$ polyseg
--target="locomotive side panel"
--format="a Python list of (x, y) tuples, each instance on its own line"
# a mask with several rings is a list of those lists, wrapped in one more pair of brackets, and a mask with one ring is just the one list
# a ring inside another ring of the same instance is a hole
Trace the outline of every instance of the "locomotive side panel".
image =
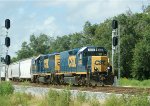
[(60, 72), (60, 55), (55, 55), (55, 70), (56, 74), (58, 72)]
[(65, 51), (60, 53), (60, 69), (62, 73), (69, 73), (67, 74), (72, 73), (76, 73), (77, 71), (76, 56), (77, 53), (79, 49), (72, 49), (74, 50)]
[(52, 73), (56, 72), (55, 71), (55, 55), (51, 55), (50, 57), (49, 55), (49, 64), (48, 62), (50, 70), (49, 72)]

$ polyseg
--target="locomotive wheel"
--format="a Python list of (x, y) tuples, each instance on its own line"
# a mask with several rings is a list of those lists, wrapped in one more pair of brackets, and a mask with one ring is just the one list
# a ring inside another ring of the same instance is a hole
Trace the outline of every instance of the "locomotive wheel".
[(55, 84), (55, 75), (53, 74), (51, 74), (51, 80), (50, 78), (51, 84)]
[(39, 83), (39, 77), (36, 77), (36, 83), (40, 84)]
[(112, 73), (110, 76), (109, 74), (104, 82), (106, 85), (113, 85), (114, 81), (114, 75)]
[(64, 77), (65, 76), (61, 75), (60, 74), (59, 79), (60, 84), (64, 84)]

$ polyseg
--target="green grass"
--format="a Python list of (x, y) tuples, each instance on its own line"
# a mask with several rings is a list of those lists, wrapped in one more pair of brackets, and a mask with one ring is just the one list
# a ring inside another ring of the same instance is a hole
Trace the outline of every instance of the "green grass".
[[(144, 93), (140, 94), (137, 94), (133, 96), (129, 95), (123, 95), (119, 97), (114, 95), (112, 95), (109, 97), (104, 101), (100, 101), (95, 97), (97, 96), (88, 97), (87, 93), (79, 92), (74, 99), (72, 96), (69, 90), (67, 89), (62, 91), (58, 91), (50, 89), (48, 93), (46, 95), (42, 96), (35, 97), (30, 94), (22, 93), (13, 93), (14, 88), (13, 87), (10, 82), (3, 82), (1, 83), (0, 84), (0, 106), (150, 106), (150, 101), (148, 98), (148, 94)], [(134, 84), (136, 83), (133, 80)], [(125, 82), (124, 80), (123, 82)], [(146, 83), (145, 81), (144, 83)]]
[(114, 96), (116, 95), (110, 95), (112, 96), (107, 99), (106, 100), (104, 104), (102, 105), (105, 106), (150, 106), (150, 101), (147, 96), (148, 95), (144, 93), (142, 94), (138, 94), (133, 96), (129, 95), (131, 96), (127, 95), (124, 95), (120, 97)]
[(122, 86), (129, 86), (142, 87), (150, 87), (150, 80), (145, 80), (141, 81), (133, 79), (131, 79), (121, 78), (119, 84)]
[(0, 85), (0, 95), (2, 96), (12, 94), (14, 90), (14, 88), (10, 82), (1, 82)]
[(44, 101), (43, 99), (39, 105), (40, 106), (69, 106), (69, 104), (71, 100), (71, 94), (69, 90), (64, 90), (60, 92), (60, 91), (53, 90), (49, 90), (48, 94), (45, 96)]

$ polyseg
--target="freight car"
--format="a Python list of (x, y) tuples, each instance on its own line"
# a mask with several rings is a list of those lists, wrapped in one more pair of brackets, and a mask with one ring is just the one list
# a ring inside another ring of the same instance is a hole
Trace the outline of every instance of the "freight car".
[[(32, 60), (35, 58), (30, 58), (22, 60), (21, 60), (17, 62), (13, 63), (8, 66), (8, 78), (11, 80), (16, 81), (27, 80), (31, 80), (32, 72), (31, 68)], [(3, 69), (2, 72), (1, 77), (4, 78), (6, 77), (6, 65), (3, 65), (2, 68)]]
[(71, 50), (58, 53), (50, 54), (46, 55), (42, 55), (35, 59), (35, 60), (32, 64), (32, 70), (33, 74), (32, 79), (33, 82), (40, 82), (57, 84), (61, 84), (68, 83), (82, 85), (89, 85), (93, 84), (95, 85), (99, 84), (103, 85), (107, 84), (112, 85), (114, 77), (112, 72), (110, 63), (108, 62), (107, 51), (105, 48), (101, 47), (96, 47), (92, 46), (94, 47), (86, 47), (74, 49)]
[(6, 66), (3, 64), (4, 65), (0, 66), (1, 72), (0, 76), (1, 74), (1, 79), (4, 80), (5, 80), (5, 74)]

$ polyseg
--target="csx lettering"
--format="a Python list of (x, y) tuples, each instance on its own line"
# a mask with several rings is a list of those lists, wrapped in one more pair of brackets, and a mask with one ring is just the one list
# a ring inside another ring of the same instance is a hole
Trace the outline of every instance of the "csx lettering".
[(95, 65), (101, 65), (105, 63), (105, 60), (96, 60), (95, 63)]

